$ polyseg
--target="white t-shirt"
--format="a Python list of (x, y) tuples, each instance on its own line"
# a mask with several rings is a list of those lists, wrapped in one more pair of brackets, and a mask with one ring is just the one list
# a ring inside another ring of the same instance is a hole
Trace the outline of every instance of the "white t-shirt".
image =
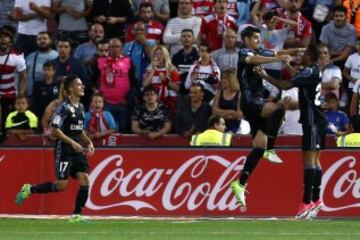
[[(297, 135), (301, 135), (303, 134), (302, 130), (302, 126), (299, 122), (300, 115), (300, 111), (301, 110), (298, 109), (294, 110), (286, 110), (285, 113), (283, 128), (283, 133), (286, 134)], [(298, 88), (290, 88), (292, 89), (282, 91), (282, 100), (286, 97), (291, 97), (294, 101), (298, 101)]]
[[(19, 21), (18, 26), (18, 32), (22, 34), (29, 35), (36, 35), (40, 32), (45, 31), (47, 31), (47, 20), (44, 18), (39, 16), (36, 18), (32, 19), (28, 21)], [(22, 8), (24, 14), (28, 14), (33, 13), (35, 12), (31, 10), (29, 6), (29, 2), (33, 2), (42, 7), (50, 7), (51, 5), (51, 0), (15, 0), (15, 8)]]
[[(350, 69), (350, 76), (356, 78), (356, 79), (360, 79), (360, 55), (357, 53), (353, 53), (355, 54), (350, 55), (346, 61), (345, 66), (346, 68)], [(353, 82), (349, 82), (349, 88), (353, 88), (354, 84)]]
[[(15, 94), (17, 94), (17, 88), (16, 73), (19, 72), (26, 70), (26, 67), (25, 60), (22, 54), (10, 53), (9, 58), (8, 56), (7, 62), (6, 59), (7, 55), (0, 56), (0, 72), (1, 76), (0, 81), (0, 96), (11, 96)], [(5, 61), (6, 61), (6, 66), (4, 65)]]

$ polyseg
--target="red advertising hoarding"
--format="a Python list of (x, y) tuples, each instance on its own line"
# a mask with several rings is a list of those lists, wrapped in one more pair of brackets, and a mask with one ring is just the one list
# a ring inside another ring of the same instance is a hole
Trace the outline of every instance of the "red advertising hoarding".
[[(91, 167), (90, 179), (91, 183), (89, 198), (84, 213), (89, 215), (164, 216), (214, 216), (218, 217), (235, 216), (260, 216), (264, 217), (281, 216), (295, 216), (302, 196), (302, 169), (301, 150), (278, 150), (279, 154), (284, 160), (284, 164), (275, 165), (263, 160), (249, 180), (247, 200), (248, 206), (246, 212), (241, 211), (229, 187), (230, 182), (238, 178), (249, 150), (240, 149), (193, 149), (187, 148), (137, 149), (114, 149), (105, 148), (97, 150), (94, 156), (89, 159)], [(70, 182), (69, 187), (65, 192), (31, 196), (22, 206), (17, 206), (14, 201), (17, 192), (25, 182), (36, 183), (54, 180), (53, 149), (2, 149), (0, 151), (0, 180), (3, 186), (0, 201), (0, 213), (51, 214), (68, 214), (72, 212), (77, 189), (77, 182)], [(321, 194), (326, 205), (319, 216), (344, 217), (360, 217), (360, 170), (359, 163), (360, 155), (359, 151), (327, 150), (322, 153), (323, 175), (323, 188)]]

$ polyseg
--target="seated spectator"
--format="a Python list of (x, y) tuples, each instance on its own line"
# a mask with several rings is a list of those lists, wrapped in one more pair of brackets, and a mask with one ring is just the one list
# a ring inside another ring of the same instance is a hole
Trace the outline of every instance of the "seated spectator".
[(236, 69), (232, 68), (223, 71), (221, 77), (221, 89), (217, 91), (215, 95), (213, 104), (212, 109), (214, 114), (221, 117), (225, 119), (226, 125), (226, 132), (230, 132), (235, 133), (239, 130), (241, 119), (243, 115), (240, 109), (240, 89), (236, 74)]
[(318, 46), (318, 48), (320, 55), (318, 63), (320, 69), (322, 73), (321, 82), (321, 96), (325, 97), (328, 93), (333, 92), (339, 99), (340, 95), (340, 90), (342, 79), (341, 69), (337, 66), (331, 63), (330, 56), (330, 52), (328, 47), (326, 44), (320, 43)]
[(360, 147), (360, 116), (358, 115), (353, 118), (352, 119), (351, 123), (352, 123), (353, 132), (349, 134), (341, 136), (340, 135), (337, 139), (337, 147)]
[(326, 106), (327, 111), (325, 112), (328, 119), (329, 125), (328, 130), (328, 134), (335, 134), (338, 136), (346, 135), (346, 134), (350, 133), (350, 122), (348, 116), (343, 111), (339, 110), (338, 109), (338, 100), (335, 94), (333, 93), (328, 93), (325, 98)]
[(159, 94), (159, 100), (164, 103), (168, 106), (172, 114), (175, 113), (175, 99), (180, 88), (180, 77), (175, 66), (171, 62), (168, 50), (164, 46), (160, 45), (154, 48), (152, 54), (151, 63), (144, 78), (143, 85), (144, 87), (152, 84), (157, 90)]
[(178, 70), (180, 74), (181, 83), (180, 84), (180, 92), (181, 94), (185, 94), (188, 92), (185, 88), (185, 81), (191, 67), (199, 58), (198, 50), (194, 47), (195, 38), (192, 29), (183, 29), (181, 33), (181, 43), (183, 47), (183, 48), (173, 55), (172, 60), (173, 63)]
[(44, 80), (35, 82), (34, 88), (33, 93), (34, 91), (33, 107), (35, 115), (40, 119), (41, 119), (45, 110), (49, 103), (58, 97), (59, 93), (59, 86), (60, 84), (54, 81), (55, 71), (55, 67), (53, 63), (49, 61), (45, 62), (43, 66), (43, 70)]
[(92, 139), (98, 139), (109, 135), (115, 132), (116, 128), (116, 124), (114, 119), (110, 112), (104, 110), (104, 99), (102, 94), (97, 93), (92, 96), (92, 98), (90, 107), (90, 111), (85, 113), (85, 119), (84, 126), (88, 136)]
[(207, 130), (201, 133), (192, 136), (192, 139), (190, 143), (191, 146), (229, 146), (231, 145), (231, 141), (232, 135), (228, 133), (224, 133), (226, 127), (224, 118), (223, 118), (219, 116), (212, 116), (209, 120), (208, 126)]
[(159, 96), (155, 86), (149, 85), (143, 88), (143, 96), (144, 104), (136, 108), (132, 116), (132, 132), (139, 135), (152, 139), (158, 138), (167, 133), (171, 131), (171, 126), (170, 115), (168, 107), (164, 104), (158, 101)]
[(227, 68), (237, 68), (238, 60), (238, 55), (239, 50), (236, 46), (237, 38), (237, 34), (234, 30), (230, 29), (226, 29), (224, 32), (223, 37), (224, 46), (221, 48), (217, 50), (212, 53), (212, 57), (213, 61), (217, 64), (221, 71)]
[(51, 119), (52, 115), (56, 112), (56, 110), (60, 104), (64, 101), (67, 96), (67, 94), (65, 90), (64, 89), (63, 83), (60, 84), (60, 85), (58, 97), (49, 103), (46, 107), (43, 113), (43, 115), (41, 119), (41, 128), (44, 135), (50, 135), (51, 131), (50, 124), (49, 126)]
[(29, 134), (33, 134), (37, 130), (38, 124), (38, 119), (36, 115), (27, 109), (29, 107), (27, 98), (24, 96), (20, 95), (16, 98), (15, 105), (15, 111), (12, 112), (7, 116), (6, 121), (5, 128), (7, 132), (7, 134), (13, 134), (18, 136), (20, 140), (26, 140), (26, 135)]
[(202, 43), (199, 48), (200, 59), (196, 64), (191, 67), (186, 80), (185, 84), (185, 88), (188, 89), (195, 83), (199, 83), (204, 86), (205, 91), (204, 100), (209, 103), (212, 100), (220, 81), (220, 69), (216, 64), (211, 58), (211, 49), (209, 45)]
[(204, 94), (204, 90), (202, 85), (195, 83), (190, 88), (189, 97), (179, 98), (176, 105), (177, 109), (176, 114), (176, 129), (179, 134), (186, 137), (189, 137), (194, 134), (204, 131), (206, 128), (208, 120), (212, 114), (211, 108), (209, 104), (203, 101)]
[(360, 93), (360, 80), (358, 80), (355, 84), (353, 88), (353, 93), (350, 106), (350, 116), (352, 117), (358, 115), (360, 115), (360, 97), (359, 99)]

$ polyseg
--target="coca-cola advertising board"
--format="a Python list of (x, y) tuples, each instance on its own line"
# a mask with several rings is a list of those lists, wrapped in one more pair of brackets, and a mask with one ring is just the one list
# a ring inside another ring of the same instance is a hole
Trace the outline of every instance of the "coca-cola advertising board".
[[(231, 181), (237, 179), (250, 149), (229, 149), (167, 148), (156, 149), (152, 148), (137, 149), (125, 148), (99, 148), (89, 161), (91, 167), (90, 178), (90, 191), (84, 214), (94, 215), (155, 216), (184, 216), (199, 217), (203, 216), (226, 217), (235, 217), (258, 216), (264, 217), (283, 216), (295, 216), (302, 197), (302, 162), (300, 150), (277, 150), (283, 160), (283, 164), (278, 165), (262, 160), (250, 179), (247, 188), (247, 209), (240, 209), (229, 187)], [(68, 189), (63, 192), (47, 194), (34, 194), (20, 206), (15, 205), (15, 195), (24, 183), (40, 183), (54, 180), (53, 150), (37, 148), (26, 149), (2, 148), (0, 152), (0, 180), (2, 184), (2, 193), (0, 199), (0, 213), (49, 214), (68, 214), (72, 211), (78, 187), (76, 181), (70, 181)], [(321, 158), (323, 170), (323, 188), (321, 192), (325, 206), (319, 215), (335, 217), (360, 217), (360, 211), (360, 152), (355, 150), (327, 150), (322, 153)]]

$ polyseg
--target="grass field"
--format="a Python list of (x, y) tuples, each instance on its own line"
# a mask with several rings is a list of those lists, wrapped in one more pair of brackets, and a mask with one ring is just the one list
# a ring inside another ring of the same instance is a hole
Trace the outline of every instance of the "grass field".
[(191, 240), (204, 239), (208, 240), (219, 239), (240, 239), (252, 240), (259, 239), (263, 240), (276, 239), (297, 240), (302, 239), (328, 240), (349, 239), (356, 240), (360, 239), (360, 220), (320, 220), (306, 221), (284, 220), (221, 220), (217, 219), (211, 220), (115, 220), (91, 220), (86, 223), (69, 223), (64, 219), (60, 220), (46, 219), (16, 219), (0, 218), (0, 240), (69, 240), (73, 239), (80, 240), (87, 240), (102, 239), (107, 240), (136, 239), (153, 240), (172, 239)]

